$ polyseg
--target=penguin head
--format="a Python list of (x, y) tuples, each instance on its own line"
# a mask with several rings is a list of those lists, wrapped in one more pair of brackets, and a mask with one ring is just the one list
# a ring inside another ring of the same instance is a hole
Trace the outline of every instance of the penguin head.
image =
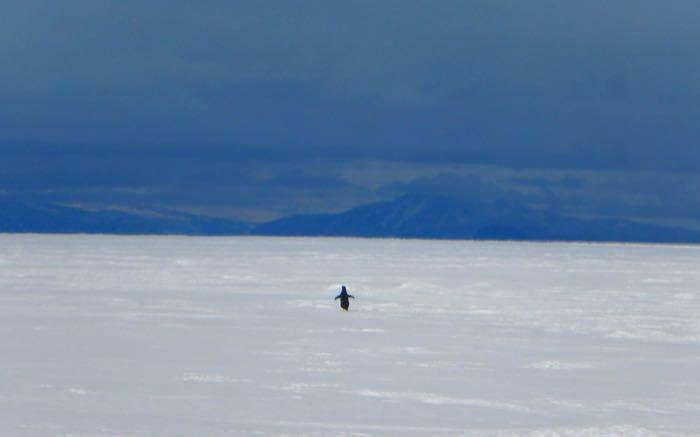
[(343, 285), (342, 288), (342, 292), (346, 292), (346, 286)]

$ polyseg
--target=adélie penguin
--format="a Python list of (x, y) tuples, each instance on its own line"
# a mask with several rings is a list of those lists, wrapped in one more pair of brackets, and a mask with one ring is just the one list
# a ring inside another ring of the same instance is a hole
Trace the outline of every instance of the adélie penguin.
[(334, 300), (340, 299), (340, 305), (343, 310), (348, 311), (349, 309), (349, 298), (354, 298), (355, 297), (347, 293), (346, 286), (342, 286), (342, 290), (338, 296), (336, 296)]

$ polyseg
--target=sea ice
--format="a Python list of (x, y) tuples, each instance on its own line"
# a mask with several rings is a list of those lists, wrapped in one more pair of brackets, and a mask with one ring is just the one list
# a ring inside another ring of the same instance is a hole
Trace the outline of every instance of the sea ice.
[[(700, 246), (292, 238), (217, 238), (57, 235), (0, 235), (0, 436), (66, 435), (83, 436), (108, 435), (314, 435), (639, 436), (700, 434)], [(356, 298), (346, 314), (333, 299), (342, 283)]]

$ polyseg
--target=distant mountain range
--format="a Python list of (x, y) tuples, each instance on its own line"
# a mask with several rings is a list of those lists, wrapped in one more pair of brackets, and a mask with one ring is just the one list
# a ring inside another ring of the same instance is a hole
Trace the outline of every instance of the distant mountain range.
[(572, 241), (591, 241), (700, 242), (700, 233), (683, 228), (649, 225), (621, 219), (583, 219), (564, 216), (530, 207), (509, 199), (477, 203), (438, 196), (406, 195), (396, 199), (357, 207), (343, 213), (304, 215), (284, 218), (260, 225), (252, 229), (252, 233), (262, 235), (337, 236), (391, 237), (453, 239), (561, 240)]
[(98, 210), (44, 203), (14, 201), (0, 201), (0, 232), (74, 233), (141, 234), (227, 235), (247, 233), (252, 228), (249, 224), (239, 221), (207, 217), (164, 209), (147, 209), (131, 210), (103, 208)]
[(333, 213), (292, 216), (257, 225), (234, 220), (215, 218), (164, 209), (142, 209), (138, 210), (108, 209), (92, 210), (79, 207), (16, 201), (0, 201), (0, 232), (79, 233), (219, 235), (332, 236), (456, 239), (549, 240), (580, 241), (662, 242), (700, 242), (700, 232), (678, 227), (658, 226), (621, 219), (586, 219), (570, 217), (531, 207), (511, 199), (504, 199), (488, 202), (473, 202), (440, 196), (406, 195), (396, 199), (360, 206), (341, 213)]

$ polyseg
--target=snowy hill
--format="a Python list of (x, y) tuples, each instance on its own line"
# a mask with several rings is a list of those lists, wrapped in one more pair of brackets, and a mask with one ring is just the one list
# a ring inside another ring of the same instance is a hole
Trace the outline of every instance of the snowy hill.
[(579, 219), (534, 209), (510, 199), (478, 203), (437, 196), (406, 195), (396, 199), (362, 206), (341, 213), (306, 215), (284, 218), (254, 227), (253, 233), (261, 235), (400, 237), (478, 239), (539, 240), (682, 242), (700, 242), (700, 233), (685, 229), (642, 224), (620, 219)]

